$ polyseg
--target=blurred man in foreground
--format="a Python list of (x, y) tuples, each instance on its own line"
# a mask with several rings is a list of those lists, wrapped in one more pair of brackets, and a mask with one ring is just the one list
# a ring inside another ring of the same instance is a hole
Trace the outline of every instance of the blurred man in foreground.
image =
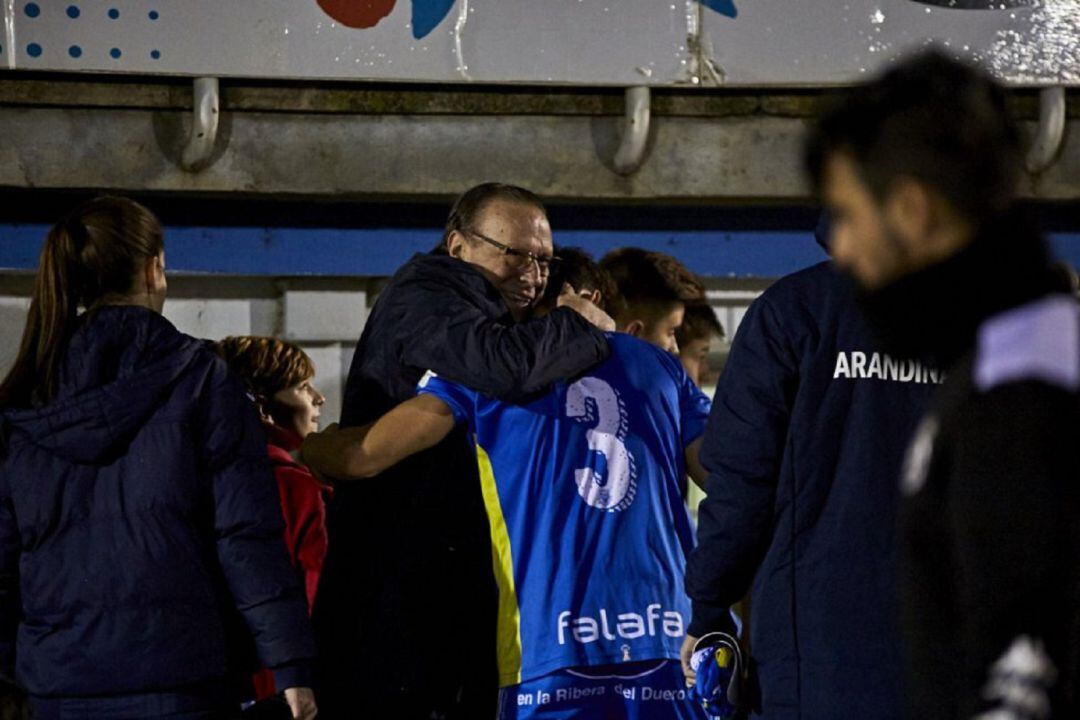
[(1045, 245), (1013, 207), (1020, 168), (1020, 143), (1000, 88), (982, 72), (933, 51), (904, 62), (850, 95), (822, 120), (807, 149), (808, 166), (833, 217), (831, 248), (837, 265), (858, 280), (861, 307), (890, 351), (898, 356), (932, 358), (949, 369), (947, 381), (910, 447), (902, 482), (903, 568), (902, 591), (908, 709), (910, 718), (1074, 718), (1080, 713), (1080, 456), (1080, 321), (1076, 303), (1051, 267)]

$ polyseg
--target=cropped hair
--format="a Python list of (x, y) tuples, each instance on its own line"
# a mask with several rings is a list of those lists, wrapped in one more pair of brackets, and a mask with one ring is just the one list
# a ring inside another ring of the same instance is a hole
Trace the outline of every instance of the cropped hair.
[(297, 345), (272, 337), (250, 336), (230, 336), (216, 343), (215, 349), (228, 365), (245, 383), (250, 393), (257, 398), (269, 399), (277, 392), (297, 385), (312, 378), (315, 373), (315, 367), (310, 357)]
[(676, 330), (676, 340), (680, 348), (685, 348), (690, 342), (715, 335), (718, 339), (725, 336), (724, 328), (717, 318), (714, 309), (706, 302), (699, 301), (687, 303), (682, 324)]

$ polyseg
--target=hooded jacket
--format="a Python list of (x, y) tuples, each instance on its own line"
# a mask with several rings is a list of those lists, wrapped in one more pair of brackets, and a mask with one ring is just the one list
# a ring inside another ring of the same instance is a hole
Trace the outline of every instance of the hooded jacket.
[[(342, 717), (358, 716), (356, 686), (371, 687), (388, 696), (407, 696), (448, 706), (466, 685), (493, 703), (495, 695), (495, 594), (488, 526), (473, 449), (462, 426), (437, 445), (362, 483), (338, 485), (329, 513), (329, 546), (313, 616), (325, 670), (321, 675), (320, 710), (330, 718), (340, 697)], [(415, 394), (417, 382), (427, 370), (493, 397), (512, 398), (537, 392), (604, 359), (609, 354), (605, 335), (570, 309), (558, 309), (543, 318), (515, 324), (502, 297), (476, 268), (458, 259), (435, 253), (415, 256), (395, 275), (381, 294), (368, 319), (351, 366), (343, 403), (342, 426), (370, 423)], [(434, 638), (457, 659), (446, 664), (438, 654), (425, 662), (415, 651)]]
[[(2, 412), (6, 453), (0, 473), (0, 658), (6, 673), (14, 666), (17, 682), (35, 696), (60, 697), (156, 692), (220, 680), (252, 668), (238, 666), (253, 638), (261, 662), (274, 669), (279, 688), (310, 684), (309, 665), (314, 656), (302, 590), (283, 550), (281, 513), (258, 416), (239, 383), (206, 345), (177, 331), (164, 317), (142, 307), (108, 306), (85, 313), (68, 346), (54, 400), (43, 407)], [(237, 610), (248, 631), (238, 633)]]
[(697, 636), (726, 624), (726, 610), (752, 586), (750, 649), (760, 687), (760, 716), (772, 720), (821, 718), (863, 720), (899, 718), (902, 674), (896, 576), (899, 541), (896, 534), (900, 466), (906, 445), (943, 374), (927, 366), (887, 356), (859, 314), (852, 286), (824, 263), (778, 280), (752, 304), (738, 330), (716, 392), (699, 459), (709, 473), (699, 514), (698, 546), (689, 559), (686, 586), (695, 608), (689, 634)]

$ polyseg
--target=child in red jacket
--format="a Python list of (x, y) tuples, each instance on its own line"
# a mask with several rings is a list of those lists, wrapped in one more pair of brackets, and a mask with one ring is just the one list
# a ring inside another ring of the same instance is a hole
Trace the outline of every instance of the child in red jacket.
[[(331, 487), (322, 483), (304, 466), (295, 461), (290, 453), (298, 448), (306, 435), (317, 430), (319, 414), (325, 399), (312, 384), (315, 368), (309, 356), (296, 345), (270, 337), (241, 336), (226, 338), (217, 344), (218, 352), (245, 383), (259, 410), (268, 438), (268, 453), (275, 472), (285, 524), (285, 542), (291, 562), (301, 576), (305, 587), (310, 615), (327, 547), (326, 499), (332, 492)], [(273, 680), (269, 673), (262, 671), (254, 678), (257, 698), (262, 699), (274, 693)]]

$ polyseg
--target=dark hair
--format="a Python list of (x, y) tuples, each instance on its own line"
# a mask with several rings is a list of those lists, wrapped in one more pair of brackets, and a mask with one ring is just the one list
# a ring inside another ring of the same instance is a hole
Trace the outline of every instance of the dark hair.
[(653, 251), (648, 254), (659, 272), (668, 278), (669, 285), (674, 288), (683, 302), (688, 303), (702, 301), (706, 298), (704, 285), (700, 278), (674, 257), (664, 253)]
[(880, 202), (897, 178), (906, 176), (918, 180), (941, 194), (963, 217), (976, 226), (1003, 212), (1013, 200), (1019, 176), (1021, 151), (1019, 131), (1008, 116), (1004, 92), (987, 74), (933, 49), (901, 63), (872, 82), (845, 93), (837, 105), (823, 115), (807, 143), (804, 160), (813, 182), (820, 186), (826, 160), (836, 153), (850, 155), (863, 181)]
[(297, 345), (272, 337), (248, 336), (232, 336), (215, 343), (215, 349), (237, 375), (243, 379), (249, 391), (257, 398), (268, 399), (278, 391), (289, 388), (312, 378), (316, 371), (310, 357)]
[(577, 290), (600, 291), (601, 298), (598, 307), (607, 313), (617, 300), (618, 291), (615, 282), (607, 272), (583, 249), (575, 247), (556, 247), (554, 253), (560, 260), (553, 265), (544, 294), (538, 304), (550, 308), (555, 307), (564, 283), (568, 283)]
[(489, 203), (499, 200), (526, 204), (535, 207), (546, 215), (546, 210), (539, 196), (528, 190), (517, 186), (492, 182), (474, 186), (463, 193), (455, 200), (444, 229), (443, 246), (447, 243), (452, 232), (464, 230), (473, 226), (478, 216)]
[(726, 336), (723, 327), (717, 318), (714, 310), (707, 302), (697, 301), (687, 303), (682, 324), (676, 330), (676, 341), (681, 349), (693, 341), (714, 335), (720, 338)]
[(613, 250), (601, 259), (600, 266), (610, 274), (618, 289), (618, 301), (613, 307), (613, 315), (617, 318), (629, 313), (652, 315), (665, 310), (672, 304), (690, 302), (704, 297), (704, 288), (693, 274), (674, 258), (665, 254), (632, 247)]
[(82, 204), (53, 226), (48, 233), (41, 254), (25, 328), (13, 367), (0, 385), (0, 407), (21, 407), (48, 403), (55, 395), (61, 361), (75, 325), (79, 307), (90, 308), (106, 296), (129, 294), (141, 262), (162, 252), (163, 240), (160, 222), (147, 208), (127, 198), (103, 196)]

